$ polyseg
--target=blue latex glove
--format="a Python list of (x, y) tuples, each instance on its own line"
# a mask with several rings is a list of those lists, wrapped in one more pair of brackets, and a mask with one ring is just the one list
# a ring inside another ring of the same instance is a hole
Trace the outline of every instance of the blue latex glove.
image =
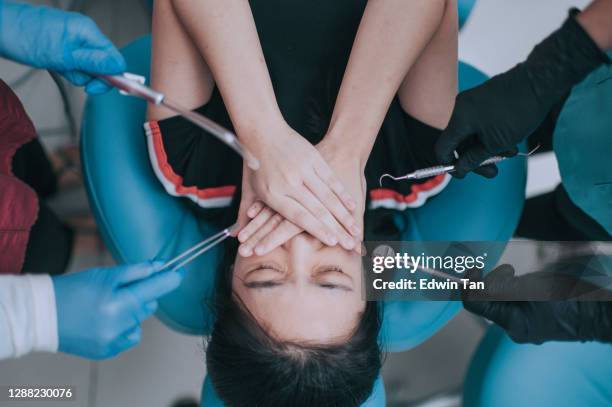
[(59, 341), (59, 351), (92, 359), (103, 359), (112, 357), (138, 344), (141, 338), (141, 323), (156, 311), (158, 304), (157, 300), (178, 287), (182, 280), (183, 273), (174, 271), (157, 272), (161, 267), (161, 263), (144, 263), (135, 265), (125, 265), (112, 268), (87, 270), (82, 272), (59, 276), (52, 278), (55, 292), (57, 312)]
[(125, 69), (125, 60), (109, 39), (101, 33), (96, 24), (90, 18), (83, 15), (42, 6), (35, 6), (0, 0), (0, 56), (31, 66), (56, 71), (76, 86), (86, 86), (85, 90), (91, 94), (99, 94), (107, 91), (111, 88), (102, 81), (93, 78), (91, 74), (121, 74)]

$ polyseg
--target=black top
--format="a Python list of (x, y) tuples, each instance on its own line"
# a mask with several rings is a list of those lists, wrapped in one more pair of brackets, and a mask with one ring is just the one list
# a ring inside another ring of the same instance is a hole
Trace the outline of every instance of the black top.
[[(358, 27), (367, 1), (344, 0), (322, 1), (253, 0), (251, 7), (278, 104), (285, 119), (290, 126), (314, 145), (325, 135)], [(152, 162), (158, 176), (171, 193), (190, 198), (191, 204), (200, 215), (224, 227), (232, 223), (236, 218), (239, 188), (242, 174), (242, 162), (239, 156), (211, 135), (179, 117), (173, 117), (157, 122), (150, 122), (145, 125), (149, 142)], [(386, 182), (382, 190), (377, 183), (382, 173), (401, 174), (437, 164), (432, 150), (440, 131), (424, 124), (405, 114), (396, 98), (392, 103), (379, 133), (365, 170), (368, 192), (368, 209), (401, 210), (422, 205), (428, 197), (440, 193), (450, 178), (445, 176), (414, 182)], [(215, 89), (209, 103), (196, 110), (232, 130), (231, 121), (219, 92)], [(234, 204), (230, 206), (229, 199), (218, 199), (232, 195)], [(156, 140), (158, 149), (152, 148)]]

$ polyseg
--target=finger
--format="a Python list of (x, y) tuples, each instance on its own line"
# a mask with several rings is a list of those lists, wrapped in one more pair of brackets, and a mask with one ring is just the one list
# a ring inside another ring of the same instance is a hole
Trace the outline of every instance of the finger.
[(517, 155), (519, 151), (518, 147), (515, 147), (507, 151), (501, 153), (499, 154), (503, 156), (509, 158), (513, 157)]
[(108, 268), (109, 272), (117, 273), (117, 285), (126, 285), (147, 278), (160, 270), (163, 266), (163, 262), (159, 261), (153, 262), (145, 262), (137, 264), (123, 265), (113, 268)]
[(272, 209), (266, 207), (239, 232), (238, 239), (241, 243), (245, 242), (263, 226), (275, 213)]
[(253, 250), (255, 246), (259, 241), (270, 233), (280, 224), (283, 219), (281, 215), (275, 213), (268, 221), (253, 234), (249, 240), (239, 247), (239, 252), (243, 257), (247, 257), (253, 254)]
[(82, 72), (76, 71), (64, 71), (60, 72), (62, 76), (71, 83), (76, 86), (80, 87), (85, 85), (92, 81), (92, 77)]
[(109, 92), (112, 88), (113, 87), (107, 84), (107, 83), (103, 81), (98, 79), (94, 79), (89, 82), (85, 88), (86, 93), (90, 94), (91, 95), (100, 95)]
[(231, 231), (231, 236), (236, 237), (241, 230), (251, 221), (250, 217), (248, 215), (248, 210), (252, 207), (254, 203), (254, 199), (243, 195), (241, 199), (240, 205), (238, 213), (238, 217), (234, 226)]
[(441, 164), (450, 165), (455, 161), (455, 157), (454, 153), (464, 141), (470, 137), (471, 131), (460, 124), (458, 117), (459, 117), (458, 111), (455, 109), (448, 126), (441, 134), (435, 145), (435, 151), (437, 159), (439, 160)]
[[(340, 243), (344, 249), (351, 250), (354, 248), (355, 244), (353, 237), (339, 224), (328, 209), (324, 206), (322, 204), (308, 188), (304, 187), (299, 194), (300, 199), (306, 209), (318, 220), (326, 226), (328, 230), (332, 231), (335, 235), (337, 242), (341, 242)], [(337, 243), (335, 241), (332, 246)]]
[(305, 184), (310, 190), (331, 213), (340, 224), (353, 236), (359, 236), (361, 232), (353, 216), (349, 212), (338, 197), (336, 193), (330, 188), (328, 183), (323, 179), (316, 176), (305, 178)]
[(322, 242), (330, 246), (337, 244), (337, 239), (333, 231), (328, 229), (327, 226), (314, 216), (303, 206), (299, 204), (296, 200), (290, 198), (283, 201), (281, 206), (283, 210), (282, 211), (278, 211), (283, 217), (292, 222)]
[(265, 255), (288, 241), (303, 231), (303, 230), (288, 220), (283, 220), (274, 230), (259, 241), (255, 247), (254, 251), (259, 256)]
[(111, 349), (110, 354), (106, 355), (106, 357), (113, 357), (134, 347), (140, 343), (142, 336), (142, 331), (140, 325), (138, 325), (129, 329), (123, 333), (115, 340), (110, 348)]
[(84, 47), (91, 48), (105, 49), (114, 48), (114, 45), (110, 39), (102, 33), (97, 24), (90, 18), (79, 14), (78, 20), (73, 20), (70, 28), (73, 28), (74, 34), (78, 36), (79, 41)]
[(119, 295), (126, 295), (126, 299), (120, 298), (124, 303), (123, 313), (130, 315), (133, 318), (125, 320), (130, 322), (125, 322), (131, 326), (139, 326), (144, 321), (151, 317), (158, 309), (158, 301), (154, 300), (149, 302), (143, 302), (131, 294), (127, 295), (124, 292)]
[(247, 216), (252, 219), (256, 217), (266, 206), (265, 205), (262, 201), (256, 201), (256, 202), (252, 204), (250, 208), (247, 211)]
[(86, 73), (95, 74), (116, 75), (125, 71), (125, 61), (119, 52), (115, 50), (90, 49), (82, 48), (72, 52), (73, 68), (75, 70), (82, 71)]
[(494, 164), (490, 164), (484, 166), (478, 167), (474, 169), (474, 173), (475, 173), (482, 176), (486, 178), (492, 179), (498, 175), (498, 167)]
[(351, 211), (355, 210), (357, 206), (355, 201), (351, 195), (345, 189), (343, 184), (335, 175), (323, 160), (322, 164), (315, 167), (315, 172), (323, 183), (327, 188), (321, 190), (327, 193), (327, 189), (329, 189), (341, 203), (345, 208)]
[(492, 156), (481, 144), (475, 144), (467, 150), (460, 155), (455, 165), (455, 170), (452, 175), (458, 178), (464, 178), (466, 174), (473, 170), (477, 168), (486, 160)]
[(166, 271), (155, 274), (150, 277), (131, 284), (122, 288), (122, 295), (132, 296), (136, 298), (139, 304), (144, 304), (158, 299), (176, 289), (180, 284), (183, 278), (182, 274), (175, 271)]

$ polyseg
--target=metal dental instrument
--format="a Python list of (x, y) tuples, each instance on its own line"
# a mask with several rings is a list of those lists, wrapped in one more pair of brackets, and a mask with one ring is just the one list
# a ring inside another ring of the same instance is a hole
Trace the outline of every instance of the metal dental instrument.
[[(422, 179), (446, 173), (452, 173), (455, 169), (455, 165), (445, 165), (447, 166), (440, 165), (417, 170), (403, 176), (396, 177), (389, 174), (383, 174), (379, 179), (379, 185), (382, 186), (382, 182), (385, 178), (389, 178), (395, 181), (406, 180), (411, 180)], [(480, 164), (480, 167), (500, 162), (513, 157), (495, 156), (486, 160)], [(520, 153), (516, 156), (530, 156), (540, 147), (538, 146), (528, 153)]]
[(206, 252), (222, 242), (230, 236), (234, 226), (227, 228), (195, 245), (163, 265), (162, 270), (170, 269), (175, 270), (185, 266)]
[[(447, 279), (454, 282), (461, 283), (462, 283), (462, 279), (458, 277), (451, 275), (445, 273), (441, 271), (435, 269), (417, 265), (416, 268), (421, 271), (434, 277), (441, 279)], [(408, 262), (414, 266), (413, 262), (410, 261)]]
[(138, 97), (156, 105), (161, 105), (175, 112), (191, 122), (209, 132), (230, 147), (243, 158), (251, 169), (256, 170), (259, 168), (259, 162), (239, 141), (234, 133), (206, 117), (196, 112), (191, 111), (182, 107), (174, 101), (168, 99), (164, 94), (144, 85), (144, 78), (136, 74), (124, 73), (126, 74), (113, 76), (105, 75), (100, 75), (100, 78), (120, 90), (122, 94)]

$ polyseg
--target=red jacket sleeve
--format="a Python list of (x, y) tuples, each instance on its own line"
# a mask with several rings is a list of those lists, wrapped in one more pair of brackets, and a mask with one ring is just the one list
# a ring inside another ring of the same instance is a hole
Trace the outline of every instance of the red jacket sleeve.
[(30, 230), (36, 220), (38, 211), (38, 201), (35, 192), (28, 186), (13, 176), (12, 171), (12, 158), (19, 147), (36, 137), (35, 129), (18, 98), (6, 84), (0, 80), (0, 274), (13, 273), (19, 273), (23, 265)]

